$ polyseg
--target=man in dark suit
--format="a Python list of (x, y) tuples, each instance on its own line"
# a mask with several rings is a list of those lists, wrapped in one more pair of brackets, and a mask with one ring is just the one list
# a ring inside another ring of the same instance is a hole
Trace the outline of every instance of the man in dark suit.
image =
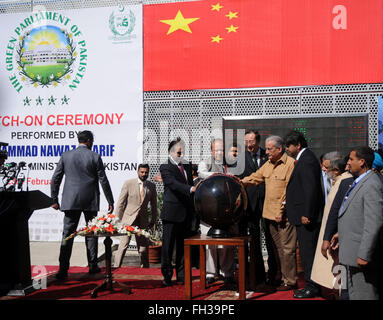
[(179, 138), (170, 142), (168, 150), (169, 156), (167, 163), (160, 165), (160, 171), (164, 187), (164, 194), (162, 211), (160, 216), (163, 225), (162, 248), (161, 270), (164, 277), (163, 286), (170, 286), (173, 273), (172, 259), (174, 246), (176, 247), (176, 276), (177, 282), (184, 283), (184, 246), (183, 242), (192, 221), (193, 215), (193, 208), (192, 195), (197, 187), (193, 186), (192, 168), (191, 164), (185, 161), (183, 157), (185, 148), (184, 142)]
[[(262, 213), (265, 195), (265, 183), (258, 184), (260, 185), (249, 186), (246, 190), (249, 202), (247, 211), (245, 213), (243, 218), (239, 223), (239, 230), (240, 234), (245, 235), (249, 234), (251, 235), (255, 245), (255, 275), (259, 290), (267, 282), (274, 283), (277, 270), (277, 265), (272, 245), (272, 239), (266, 227), (264, 228), (266, 245), (268, 253), (268, 278), (266, 275), (262, 252), (260, 223), (262, 220)], [(245, 165), (244, 172), (239, 176), (242, 180), (245, 177), (249, 176), (260, 168), (268, 159), (268, 158), (264, 149), (260, 147), (260, 142), (261, 136), (256, 130), (246, 130), (245, 135), (245, 152), (240, 154), (239, 157), (245, 157), (244, 163)], [(245, 256), (249, 255), (247, 246), (245, 249)], [(246, 264), (247, 272), (254, 272), (253, 270), (248, 270), (248, 264)], [(241, 163), (241, 159), (237, 162)]]
[[(83, 131), (78, 133), (78, 140), (79, 144), (78, 148), (63, 153), (58, 163), (51, 180), (51, 196), (54, 202), (52, 207), (57, 210), (59, 209), (65, 213), (63, 225), (63, 240), (76, 231), (82, 211), (84, 214), (86, 223), (96, 217), (99, 210), (100, 195), (98, 183), (100, 183), (109, 205), (109, 212), (113, 212), (113, 207), (114, 201), (109, 182), (105, 173), (104, 167), (101, 156), (91, 150), (94, 142), (92, 131)], [(60, 251), (59, 263), (60, 263), (59, 271), (56, 275), (56, 279), (63, 279), (67, 277), (67, 271), (69, 267), (73, 243), (73, 238), (66, 241), (62, 240)], [(89, 267), (89, 273), (96, 273), (101, 271), (97, 265), (98, 239), (94, 237), (85, 237), (87, 252), (87, 256)], [(58, 197), (61, 181), (65, 174), (65, 182), (62, 196), (61, 207), (59, 204)]]
[(319, 295), (319, 286), (311, 280), (311, 271), (315, 254), (320, 227), (324, 203), (321, 181), (322, 178), (320, 164), (314, 153), (308, 147), (307, 142), (302, 133), (295, 131), (291, 131), (286, 135), (285, 140), (286, 150), (290, 156), (296, 159), (295, 166), (287, 186), (286, 195), (286, 214), (288, 219), (296, 228), (300, 255), (304, 272), (305, 282), (305, 286), (303, 289), (294, 291), (294, 298), (309, 298)]

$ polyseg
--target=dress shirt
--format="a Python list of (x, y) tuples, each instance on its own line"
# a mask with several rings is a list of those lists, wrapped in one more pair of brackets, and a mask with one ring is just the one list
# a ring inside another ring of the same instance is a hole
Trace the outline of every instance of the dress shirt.
[(359, 182), (371, 171), (371, 169), (366, 172), (362, 174), (357, 178), (356, 178), (351, 186), (347, 192), (342, 204), (342, 205), (338, 213), (339, 218), (343, 213), (343, 211), (342, 213), (345, 204), (348, 198), (352, 191)]
[(145, 182), (141, 181), (138, 177), (137, 181), (138, 179), (139, 193), (141, 196), (141, 190), (143, 189), (144, 198), (146, 194), (146, 189)]
[(265, 198), (263, 210), (263, 217), (274, 221), (276, 217), (284, 215), (284, 205), (286, 198), (286, 188), (294, 168), (294, 158), (289, 157), (285, 152), (278, 161), (274, 164), (269, 160), (258, 170), (242, 180), (245, 183), (252, 185), (259, 184), (265, 181)]
[[(179, 163), (175, 161), (172, 157), (172, 156), (169, 155), (169, 158), (170, 162), (178, 167), (179, 167)], [(187, 183), (188, 179), (187, 174), (185, 170), (183, 168), (184, 175)], [(192, 191), (191, 191), (193, 187), (190, 188), (190, 193), (192, 193)], [(182, 161), (181, 162), (182, 164)]]
[(298, 154), (296, 158), (297, 162), (298, 161), (302, 154), (306, 149), (307, 148), (303, 148)]
[(322, 178), (324, 190), (325, 204), (327, 201), (327, 197), (330, 190), (332, 186), (332, 179), (329, 178), (326, 172), (322, 170)]

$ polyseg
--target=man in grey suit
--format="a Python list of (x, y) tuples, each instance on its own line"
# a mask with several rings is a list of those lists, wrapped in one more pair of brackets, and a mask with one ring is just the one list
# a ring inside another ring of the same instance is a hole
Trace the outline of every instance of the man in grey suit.
[[(109, 182), (106, 176), (103, 163), (101, 157), (96, 152), (91, 151), (94, 139), (91, 131), (83, 131), (78, 133), (78, 138), (79, 146), (75, 149), (62, 154), (51, 180), (51, 196), (54, 200), (53, 209), (64, 211), (63, 230), (63, 240), (76, 231), (82, 211), (84, 214), (86, 223), (96, 217), (99, 210), (100, 195), (98, 182), (100, 183), (109, 205), (109, 211), (113, 213), (113, 206), (114, 202), (112, 193)], [(62, 240), (60, 251), (59, 262), (60, 266), (59, 271), (56, 275), (56, 279), (63, 279), (67, 277), (67, 271), (69, 268), (73, 242), (73, 238), (67, 241)], [(101, 271), (97, 264), (98, 242), (96, 237), (85, 237), (89, 269), (89, 273), (96, 273)], [(61, 206), (59, 205), (58, 196), (61, 182), (65, 174), (65, 181), (62, 196)]]
[(348, 163), (350, 167), (350, 172), (356, 179), (347, 192), (338, 214), (338, 234), (332, 238), (333, 247), (337, 247), (334, 243), (339, 240), (339, 262), (346, 267), (347, 273), (347, 284), (350, 300), (375, 300), (379, 299), (377, 287), (381, 271), (380, 266), (382, 252), (377, 251), (378, 234), (383, 224), (383, 185), (376, 173), (371, 170), (372, 164), (374, 160), (374, 153), (372, 149), (368, 147), (357, 147), (351, 151)]

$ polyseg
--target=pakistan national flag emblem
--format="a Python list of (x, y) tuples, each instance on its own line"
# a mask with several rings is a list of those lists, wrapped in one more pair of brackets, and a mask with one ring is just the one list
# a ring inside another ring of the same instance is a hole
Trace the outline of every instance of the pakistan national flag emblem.
[(76, 58), (75, 45), (72, 38), (72, 34), (58, 27), (46, 25), (46, 26), (37, 27), (30, 30), (20, 37), (17, 51), (16, 60), (19, 72), (22, 77), (21, 81), (29, 81), (32, 85), (46, 87), (51, 85), (55, 86), (64, 80), (68, 82), (73, 65)]
[(113, 11), (110, 16), (109, 19), (109, 25), (110, 29), (114, 35), (115, 36), (123, 36), (131, 34), (134, 29), (136, 19), (134, 14), (131, 10), (125, 9), (125, 7), (120, 5), (117, 10)]

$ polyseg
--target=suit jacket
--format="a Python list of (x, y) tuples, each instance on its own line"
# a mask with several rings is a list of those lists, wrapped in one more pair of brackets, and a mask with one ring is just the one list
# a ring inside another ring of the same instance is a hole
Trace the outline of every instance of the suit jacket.
[(58, 201), (58, 195), (61, 182), (65, 174), (65, 180), (60, 209), (63, 211), (72, 210), (95, 211), (99, 211), (100, 194), (99, 187), (100, 182), (105, 196), (109, 205), (113, 205), (114, 201), (109, 182), (105, 173), (104, 166), (100, 155), (92, 151), (86, 145), (79, 145), (78, 148), (63, 153), (56, 168), (51, 180), (51, 196), (56, 204)]
[(187, 175), (187, 180), (180, 170), (178, 166), (172, 163), (169, 158), (167, 163), (161, 164), (160, 171), (164, 186), (164, 192), (163, 205), (160, 217), (163, 220), (174, 222), (184, 222), (189, 215), (189, 218), (193, 210), (192, 196), (190, 190), (193, 185), (192, 171), (191, 164), (182, 164)]
[[(265, 193), (265, 183), (260, 183), (262, 184), (247, 187), (246, 190), (248, 198), (249, 205), (249, 209), (254, 211), (258, 208), (262, 210)], [(240, 155), (240, 157), (245, 157), (245, 168), (243, 174), (239, 176), (240, 179), (249, 176), (263, 166), (264, 163), (267, 162), (268, 158), (263, 148), (260, 148), (260, 163), (259, 167), (258, 164), (253, 162), (252, 154), (246, 150), (245, 152)]]
[(344, 198), (348, 190), (352, 184), (355, 178), (351, 177), (343, 180), (341, 182), (330, 209), (326, 224), (323, 240), (331, 241), (332, 236), (337, 233), (338, 221), (338, 213), (341, 206)]
[(383, 224), (383, 185), (377, 175), (372, 171), (363, 177), (350, 193), (347, 200), (339, 213), (338, 224), (339, 246), (339, 259), (341, 264), (357, 267), (357, 257), (367, 261), (372, 261), (378, 239), (378, 234)]
[(144, 229), (148, 227), (149, 224), (147, 207), (148, 207), (149, 202), (151, 207), (151, 222), (155, 222), (157, 218), (157, 193), (155, 184), (149, 181), (145, 181), (145, 186), (146, 192), (143, 201), (141, 202), (140, 192), (137, 178), (136, 178), (125, 181), (123, 185), (121, 191), (119, 198), (117, 202), (115, 212), (117, 217), (124, 223), (132, 225), (134, 221), (137, 226)]
[(291, 224), (296, 225), (300, 225), (302, 216), (307, 217), (313, 223), (320, 222), (324, 204), (323, 194), (321, 184), (322, 175), (319, 162), (315, 155), (310, 149), (304, 150), (295, 166), (286, 189), (286, 215)]

